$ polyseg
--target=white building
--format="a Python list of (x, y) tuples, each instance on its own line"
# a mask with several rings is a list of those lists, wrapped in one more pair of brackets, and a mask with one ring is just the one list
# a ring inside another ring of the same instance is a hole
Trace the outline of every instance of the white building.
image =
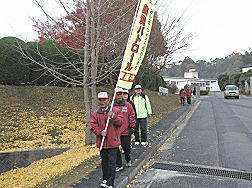
[(198, 78), (198, 71), (197, 73), (195, 69), (190, 69), (189, 72), (185, 72), (184, 75), (184, 77), (174, 77), (162, 76), (164, 80), (167, 84), (174, 85), (180, 90), (187, 84), (190, 86), (191, 85), (196, 85), (200, 87), (200, 90), (216, 91), (220, 91), (219, 85), (217, 79), (208, 79)]
[(190, 69), (189, 72), (185, 72), (184, 74), (184, 78), (198, 78), (198, 71), (197, 73), (195, 69)]
[(247, 71), (252, 70), (252, 65), (251, 64), (246, 66), (241, 67), (242, 71), (242, 73), (249, 72)]

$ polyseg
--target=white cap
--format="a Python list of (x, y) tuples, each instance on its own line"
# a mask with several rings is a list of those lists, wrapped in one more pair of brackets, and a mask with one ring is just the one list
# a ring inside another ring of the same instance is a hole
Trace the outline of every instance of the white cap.
[(137, 85), (136, 84), (135, 89), (141, 89), (142, 88), (141, 85)]
[(109, 97), (108, 98), (108, 93), (106, 92), (102, 92), (98, 93), (98, 99), (108, 99)]
[(115, 93), (121, 92), (122, 94), (124, 90), (121, 88), (115, 88)]
[(129, 94), (129, 91), (127, 90), (123, 90), (123, 93), (125, 93)]

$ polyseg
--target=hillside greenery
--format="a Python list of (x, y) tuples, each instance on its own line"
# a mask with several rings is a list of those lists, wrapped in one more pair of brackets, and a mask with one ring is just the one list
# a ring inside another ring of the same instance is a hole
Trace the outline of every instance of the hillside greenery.
[(179, 63), (173, 63), (169, 68), (162, 72), (162, 76), (163, 75), (174, 77), (183, 77), (184, 73), (190, 69), (196, 69), (196, 70), (199, 74), (199, 78), (217, 78), (222, 74), (227, 74), (231, 72), (241, 72), (241, 67), (244, 66), (252, 64), (252, 52), (245, 52), (245, 54), (237, 53), (232, 53), (231, 55), (227, 56), (224, 58), (220, 58), (212, 59), (209, 61), (199, 60), (195, 61), (189, 57), (186, 57), (183, 61), (178, 64)]
[(242, 92), (245, 86), (245, 82), (247, 82), (249, 85), (249, 77), (251, 77), (252, 75), (252, 71), (249, 71), (245, 73), (239, 72), (233, 72), (221, 74), (218, 77), (218, 82), (221, 90), (224, 90), (225, 86), (229, 84), (238, 86)]

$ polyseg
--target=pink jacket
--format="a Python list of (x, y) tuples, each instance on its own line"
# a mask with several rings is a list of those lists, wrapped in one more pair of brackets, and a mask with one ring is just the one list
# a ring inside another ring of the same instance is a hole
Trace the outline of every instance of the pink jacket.
[(181, 98), (185, 98), (186, 97), (186, 93), (183, 89), (183, 91), (179, 91), (181, 92), (179, 93)]
[[(123, 121), (123, 117), (119, 110), (117, 109), (113, 109), (113, 111), (115, 114), (113, 118), (109, 121), (107, 132), (107, 136), (105, 138), (104, 145), (103, 143), (103, 148), (114, 148), (119, 147), (120, 143), (120, 131), (119, 127), (122, 125)], [(99, 149), (102, 141), (101, 131), (105, 129), (107, 118), (108, 120), (108, 116), (107, 114), (109, 110), (102, 112), (101, 109), (98, 109), (91, 114), (90, 123), (91, 128), (92, 132), (96, 135), (96, 144)]]
[(192, 95), (192, 90), (190, 89), (188, 90), (186, 90), (186, 95), (187, 97), (191, 97)]
[(114, 105), (113, 109), (117, 109), (122, 113), (123, 117), (123, 123), (121, 127), (120, 128), (120, 134), (123, 135), (129, 135), (129, 130), (130, 128), (134, 128), (136, 125), (135, 113), (133, 108), (131, 104), (130, 103), (126, 101), (123, 101), (119, 104), (115, 102)]

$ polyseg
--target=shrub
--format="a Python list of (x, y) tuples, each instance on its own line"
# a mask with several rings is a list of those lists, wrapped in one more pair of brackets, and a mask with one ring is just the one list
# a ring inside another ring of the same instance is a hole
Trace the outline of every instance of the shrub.
[(169, 89), (169, 93), (175, 94), (178, 90), (179, 89), (175, 86), (177, 85), (169, 85), (165, 86)]
[(200, 95), (208, 95), (209, 91), (207, 90), (200, 90)]

